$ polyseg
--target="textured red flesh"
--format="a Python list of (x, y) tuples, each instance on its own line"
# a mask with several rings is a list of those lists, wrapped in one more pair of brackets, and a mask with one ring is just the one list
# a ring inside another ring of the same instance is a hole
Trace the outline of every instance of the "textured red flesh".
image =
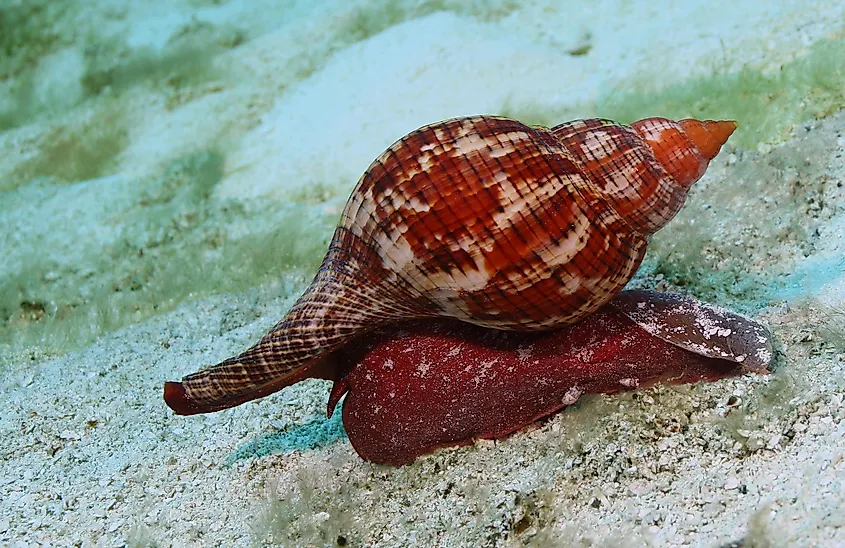
[(738, 362), (704, 357), (654, 337), (613, 307), (605, 307), (582, 322), (553, 333), (522, 333), (495, 331), (453, 321), (419, 321), (385, 328), (346, 348), (336, 360), (348, 371), (331, 395), (334, 402), (348, 390), (343, 408), (343, 421), (351, 443), (362, 458), (378, 463), (400, 465), (440, 447), (467, 444), (478, 438), (501, 438), (574, 402), (581, 393), (614, 393), (661, 383), (675, 384), (709, 381), (737, 375), (746, 371)]

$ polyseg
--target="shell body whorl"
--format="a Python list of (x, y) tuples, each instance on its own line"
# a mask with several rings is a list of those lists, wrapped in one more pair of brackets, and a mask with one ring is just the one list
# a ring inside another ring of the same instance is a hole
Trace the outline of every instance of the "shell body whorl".
[(699, 177), (734, 127), (711, 125), (733, 123), (651, 118), (626, 126), (603, 120), (578, 120), (547, 129), (503, 118), (481, 116), (453, 119), (423, 127), (398, 140), (373, 162), (352, 192), (324, 261), (311, 286), (273, 330), (246, 352), (168, 386), (165, 399), (176, 411), (185, 414), (218, 410), (270, 393), (301, 378), (302, 370), (364, 331), (389, 322), (423, 317), (446, 316), (483, 326), (515, 330), (548, 330), (578, 321), (608, 301), (632, 278), (644, 255), (648, 236), (666, 224), (681, 207), (690, 185)]

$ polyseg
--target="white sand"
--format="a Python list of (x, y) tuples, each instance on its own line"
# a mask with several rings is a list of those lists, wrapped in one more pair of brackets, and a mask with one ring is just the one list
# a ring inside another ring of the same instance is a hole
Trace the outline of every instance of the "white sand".
[[(328, 383), (311, 380), (260, 402), (207, 416), (177, 418), (161, 402), (161, 384), (240, 351), (283, 315), (293, 298), (275, 298), (282, 285), (203, 299), (104, 336), (86, 348), (51, 357), (21, 347), (8, 350), (14, 361), (1, 365), (0, 545), (219, 546), (262, 544), (269, 508), (284, 528), (285, 512), (303, 518), (286, 530), (304, 536), (291, 545), (331, 544), (342, 534), (354, 546), (458, 546), (579, 545), (715, 546), (746, 537), (762, 546), (845, 546), (845, 368), (842, 357), (813, 330), (825, 312), (797, 305), (802, 291), (832, 306), (845, 306), (845, 278), (840, 270), (845, 228), (844, 116), (840, 114), (794, 132), (794, 139), (771, 151), (719, 157), (694, 200), (707, 200), (707, 185), (729, 184), (733, 170), (774, 161), (780, 153), (813, 148), (823, 156), (799, 174), (802, 181), (826, 180), (826, 219), (812, 255), (795, 258), (773, 250), (771, 260), (795, 265), (807, 286), (764, 309), (760, 318), (771, 325), (786, 357), (783, 375), (738, 379), (695, 388), (657, 389), (625, 397), (590, 400), (508, 440), (440, 452), (399, 470), (362, 463), (344, 438), (315, 448), (223, 463), (237, 450), (280, 431), (295, 432), (323, 416)], [(127, 188), (184, 153), (216, 147), (226, 150), (225, 171), (212, 199), (236, 198), (257, 207), (285, 202), (303, 186), (324, 185), (333, 200), (319, 206), (337, 210), (372, 157), (411, 128), (449, 116), (498, 111), (510, 102), (575, 111), (598, 94), (624, 88), (626, 80), (653, 73), (663, 85), (723, 67), (778, 67), (830, 32), (841, 31), (845, 6), (837, 1), (727, 2), (573, 2), (564, 10), (555, 2), (537, 2), (514, 10), (499, 1), (492, 18), (440, 12), (394, 25), (366, 40), (347, 44), (337, 35), (359, 3), (203, 2), (185, 1), (177, 6), (164, 2), (91, 5), (85, 17), (103, 32), (121, 32), (132, 47), (159, 46), (192, 18), (246, 30), (247, 42), (215, 58), (223, 76), (175, 98), (142, 87), (126, 92), (129, 144), (119, 157), (115, 178), (66, 185), (51, 199), (29, 203), (22, 230), (51, 226), (39, 245), (65, 245), (71, 263), (75, 245), (120, 241), (120, 219), (106, 218), (111, 201), (135, 197)], [(85, 115), (81, 105), (0, 134), (0, 177), (10, 177), (38, 148), (39, 139), (58, 121)], [(66, 79), (73, 95), (80, 71), (81, 41), (42, 65), (40, 77)], [(62, 241), (62, 203), (78, 208), (66, 228), (77, 244)], [(587, 43), (593, 47), (585, 57), (566, 53)], [(24, 262), (20, 248), (8, 256)], [(311, 500), (306, 485), (318, 484)]]

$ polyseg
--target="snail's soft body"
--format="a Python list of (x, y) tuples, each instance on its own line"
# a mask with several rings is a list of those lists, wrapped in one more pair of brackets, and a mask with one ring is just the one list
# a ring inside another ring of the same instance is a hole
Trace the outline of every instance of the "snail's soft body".
[(322, 358), (369, 329), (391, 322), (426, 317), (450, 317), (482, 326), (512, 330), (548, 330), (570, 324), (590, 314), (613, 297), (633, 276), (645, 253), (648, 236), (663, 227), (679, 210), (691, 185), (698, 180), (736, 126), (731, 122), (647, 118), (627, 126), (600, 119), (572, 121), (549, 129), (502, 118), (481, 116), (453, 119), (420, 128), (397, 141), (373, 162), (351, 194), (323, 263), (310, 286), (282, 320), (262, 340), (242, 354), (165, 386), (165, 400), (177, 413), (188, 414), (220, 410), (268, 394), (314, 373)]

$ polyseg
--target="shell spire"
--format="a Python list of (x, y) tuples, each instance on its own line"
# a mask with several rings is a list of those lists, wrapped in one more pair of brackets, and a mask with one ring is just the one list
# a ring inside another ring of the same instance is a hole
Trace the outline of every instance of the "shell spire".
[(736, 122), (732, 121), (701, 121), (694, 119), (686, 119), (678, 122), (687, 135), (698, 148), (703, 156), (709, 161), (716, 157), (722, 147), (737, 128)]
[(219, 410), (262, 397), (305, 378), (328, 375), (325, 360), (351, 340), (383, 324), (426, 317), (449, 317), (476, 325), (505, 330), (544, 331), (572, 324), (597, 310), (623, 288), (636, 271), (644, 255), (648, 236), (666, 224), (682, 206), (689, 187), (699, 178), (735, 126), (732, 122), (674, 121), (652, 117), (627, 126), (604, 120), (577, 120), (548, 129), (498, 117), (480, 116), (447, 120), (415, 130), (392, 145), (369, 166), (347, 202), (326, 257), (311, 285), (277, 325), (253, 347), (219, 364), (165, 384), (165, 402), (180, 415)]
[(676, 122), (663, 118), (653, 117), (634, 122), (631, 126), (648, 144), (654, 152), (655, 157), (678, 184), (688, 188), (703, 175), (710, 161), (717, 155), (721, 148), (737, 127), (735, 121), (701, 121), (694, 119), (686, 119)]

